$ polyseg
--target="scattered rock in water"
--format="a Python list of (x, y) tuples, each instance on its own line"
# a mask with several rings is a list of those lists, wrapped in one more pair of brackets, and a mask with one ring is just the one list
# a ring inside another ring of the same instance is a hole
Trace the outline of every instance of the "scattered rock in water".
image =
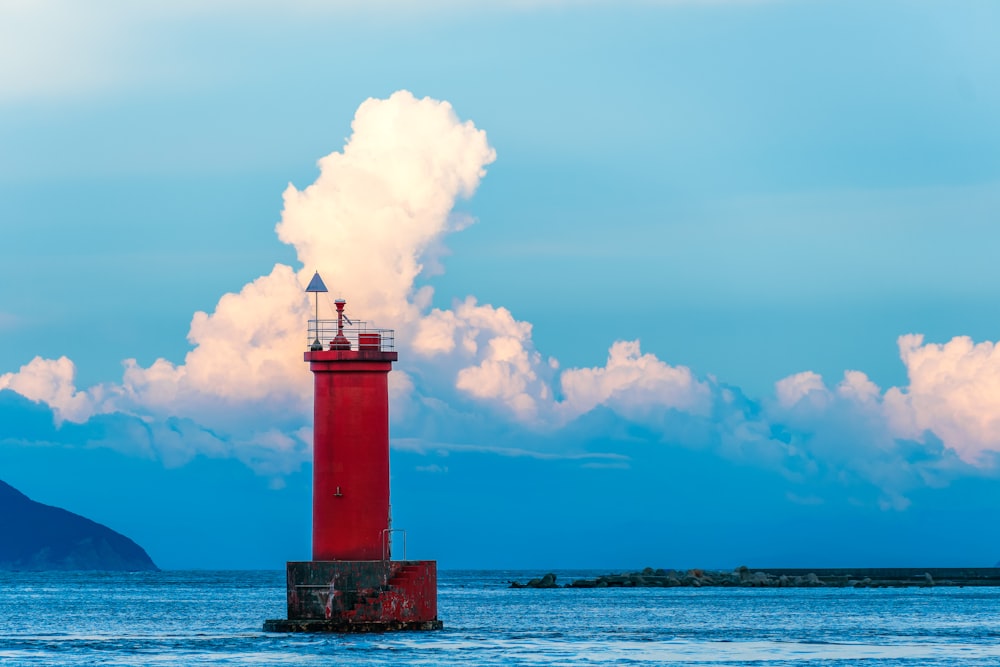
[(793, 585), (797, 587), (819, 587), (825, 585), (819, 579), (815, 573), (810, 573), (801, 577), (795, 577)]
[(510, 588), (541, 588), (543, 589), (556, 588), (560, 587), (556, 583), (556, 575), (553, 573), (548, 573), (540, 578), (536, 578), (532, 579), (525, 584), (521, 584), (515, 581), (510, 581)]
[[(990, 568), (966, 569), (945, 568), (933, 571), (940, 577), (936, 580), (930, 571), (923, 572), (911, 569), (863, 569), (858, 574), (868, 572), (874, 576), (857, 577), (846, 569), (829, 569), (803, 573), (802, 569), (785, 572), (775, 569), (767, 571), (752, 571), (744, 565), (730, 572), (696, 569), (680, 570), (655, 569), (647, 567), (639, 571), (603, 575), (590, 579), (577, 579), (560, 586), (564, 588), (648, 588), (691, 587), (815, 588), (822, 587), (857, 588), (882, 588), (964, 586), (1000, 586), (1000, 574)], [(550, 573), (525, 583), (510, 582), (512, 588), (558, 588), (555, 574)]]

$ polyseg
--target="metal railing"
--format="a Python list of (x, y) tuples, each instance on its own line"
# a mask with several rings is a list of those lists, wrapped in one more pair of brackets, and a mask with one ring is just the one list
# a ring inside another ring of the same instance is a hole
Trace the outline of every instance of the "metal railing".
[[(356, 351), (394, 351), (394, 330), (369, 327), (366, 322), (354, 320), (351, 327), (344, 327), (340, 332), (346, 341), (338, 341), (339, 346), (333, 349), (348, 349)], [(331, 349), (331, 345), (338, 336), (338, 320), (334, 319), (326, 320), (308, 320), (307, 347), (313, 347), (318, 341), (324, 350)]]

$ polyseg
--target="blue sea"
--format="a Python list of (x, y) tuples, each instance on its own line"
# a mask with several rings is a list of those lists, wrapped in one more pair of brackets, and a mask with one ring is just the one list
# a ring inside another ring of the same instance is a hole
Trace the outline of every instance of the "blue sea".
[[(591, 589), (511, 590), (507, 581), (538, 576), (539, 572), (479, 571), (440, 571), (439, 614), (446, 626), (440, 632), (373, 635), (280, 635), (261, 632), (264, 619), (285, 617), (283, 571), (248, 572), (172, 571), (158, 573), (0, 573), (0, 665), (431, 665), (460, 663), (474, 665), (810, 665), (1000, 665), (1000, 588), (870, 589)], [(602, 573), (558, 572), (560, 581)]]

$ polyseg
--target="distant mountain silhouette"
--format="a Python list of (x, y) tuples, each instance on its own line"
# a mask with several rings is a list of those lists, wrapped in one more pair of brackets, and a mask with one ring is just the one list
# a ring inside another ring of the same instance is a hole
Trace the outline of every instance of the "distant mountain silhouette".
[(0, 481), (0, 570), (36, 571), (47, 570), (80, 570), (149, 571), (158, 569), (145, 551), (130, 539), (100, 524), (60, 508), (44, 505), (34, 501), (4, 482)]

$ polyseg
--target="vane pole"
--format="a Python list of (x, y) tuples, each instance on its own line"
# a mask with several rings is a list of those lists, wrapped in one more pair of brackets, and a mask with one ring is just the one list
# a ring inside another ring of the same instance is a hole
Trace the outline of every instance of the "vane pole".
[(320, 332), (318, 314), (318, 293), (328, 291), (317, 270), (306, 289), (306, 293), (313, 292), (315, 299), (315, 310), (314, 329), (315, 337), (310, 348), (313, 351), (317, 351), (322, 350), (322, 343), (319, 336)]

